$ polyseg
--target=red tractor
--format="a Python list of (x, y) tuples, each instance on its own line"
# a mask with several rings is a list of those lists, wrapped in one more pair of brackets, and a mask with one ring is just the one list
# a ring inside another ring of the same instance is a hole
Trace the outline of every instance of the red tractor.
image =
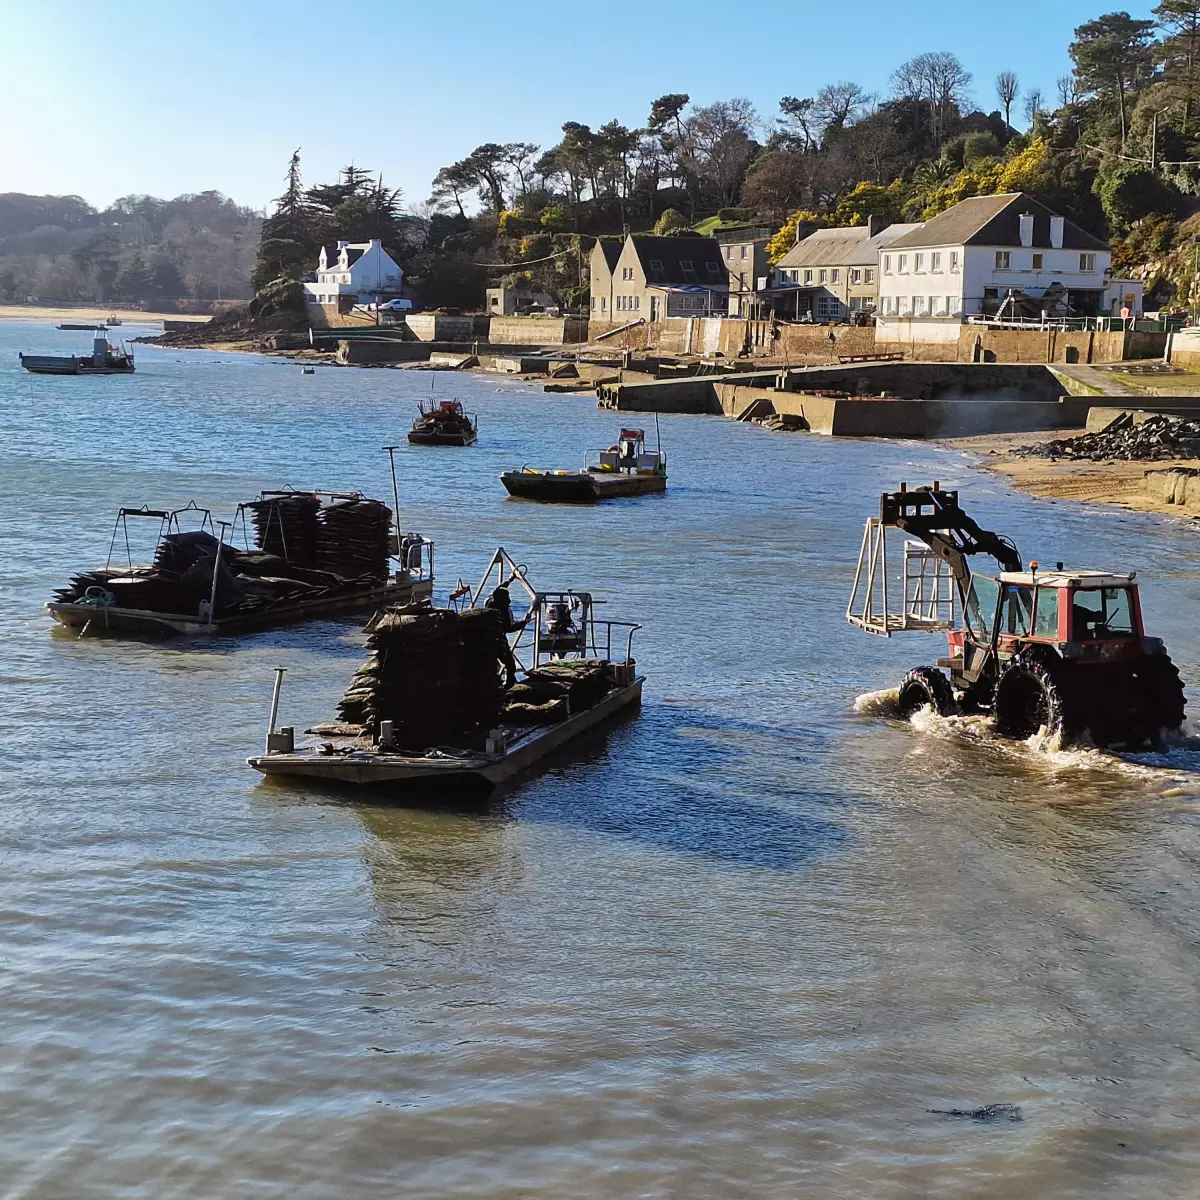
[[(991, 712), (1001, 735), (1025, 740), (1042, 729), (1068, 743), (1088, 739), (1096, 745), (1153, 746), (1183, 725), (1186, 704), (1182, 683), (1161, 639), (1145, 636), (1135, 574), (1056, 568), (1043, 571), (1032, 561), (1026, 569), (1012, 541), (982, 528), (959, 508), (957, 491), (942, 490), (936, 482), (930, 487), (882, 494), (880, 516), (868, 521), (847, 619), (869, 632), (885, 635), (908, 630), (947, 630), (948, 656), (908, 672), (901, 683), (897, 705), (906, 719), (926, 705), (942, 716), (963, 712)], [(902, 610), (889, 613), (885, 530), (896, 528), (914, 540), (905, 543)], [(977, 553), (988, 553), (1002, 568), (997, 576), (971, 574), (966, 559)]]

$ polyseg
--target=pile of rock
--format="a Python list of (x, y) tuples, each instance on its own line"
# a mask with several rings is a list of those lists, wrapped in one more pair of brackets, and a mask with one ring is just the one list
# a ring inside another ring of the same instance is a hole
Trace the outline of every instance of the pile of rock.
[(1100, 431), (1017, 448), (1013, 453), (1022, 457), (1100, 461), (1109, 460), (1142, 461), (1158, 461), (1200, 458), (1200, 421), (1153, 414), (1138, 422), (1131, 413), (1126, 412), (1117, 417)]

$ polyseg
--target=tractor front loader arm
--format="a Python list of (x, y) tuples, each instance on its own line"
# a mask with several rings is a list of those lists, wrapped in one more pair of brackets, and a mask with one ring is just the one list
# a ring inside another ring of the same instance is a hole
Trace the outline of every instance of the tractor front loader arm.
[(1003, 571), (1018, 571), (1022, 569), (1021, 557), (1015, 545), (1010, 539), (983, 528), (959, 507), (957, 490), (942, 490), (935, 481), (934, 486), (881, 494), (880, 520), (882, 524), (895, 527), (926, 544), (947, 564), (964, 595), (969, 587), (970, 575), (967, 557), (985, 552), (995, 559)]

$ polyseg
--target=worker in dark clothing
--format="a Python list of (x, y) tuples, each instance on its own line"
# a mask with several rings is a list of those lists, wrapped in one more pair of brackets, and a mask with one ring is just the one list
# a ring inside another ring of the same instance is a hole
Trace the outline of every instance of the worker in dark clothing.
[(512, 614), (511, 597), (507, 586), (500, 584), (489, 596), (484, 605), (485, 610), (496, 612), (500, 619), (502, 637), (497, 644), (497, 651), (505, 667), (506, 675), (506, 687), (510, 688), (515, 685), (517, 665), (506, 634), (522, 630), (529, 621), (528, 615), (523, 621), (517, 622)]

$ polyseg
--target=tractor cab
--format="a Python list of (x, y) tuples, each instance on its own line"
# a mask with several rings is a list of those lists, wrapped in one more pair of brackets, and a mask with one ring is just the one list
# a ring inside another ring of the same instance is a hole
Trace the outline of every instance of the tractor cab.
[(951, 632), (951, 653), (960, 652), (967, 640), (979, 648), (993, 648), (1002, 661), (1030, 643), (1056, 648), (1063, 657), (1082, 661), (1118, 658), (1140, 654), (1143, 631), (1138, 591), (1133, 574), (1124, 575), (1098, 571), (1038, 571), (1035, 562), (1028, 571), (1002, 572), (997, 578), (972, 574), (964, 608), (964, 629)]

